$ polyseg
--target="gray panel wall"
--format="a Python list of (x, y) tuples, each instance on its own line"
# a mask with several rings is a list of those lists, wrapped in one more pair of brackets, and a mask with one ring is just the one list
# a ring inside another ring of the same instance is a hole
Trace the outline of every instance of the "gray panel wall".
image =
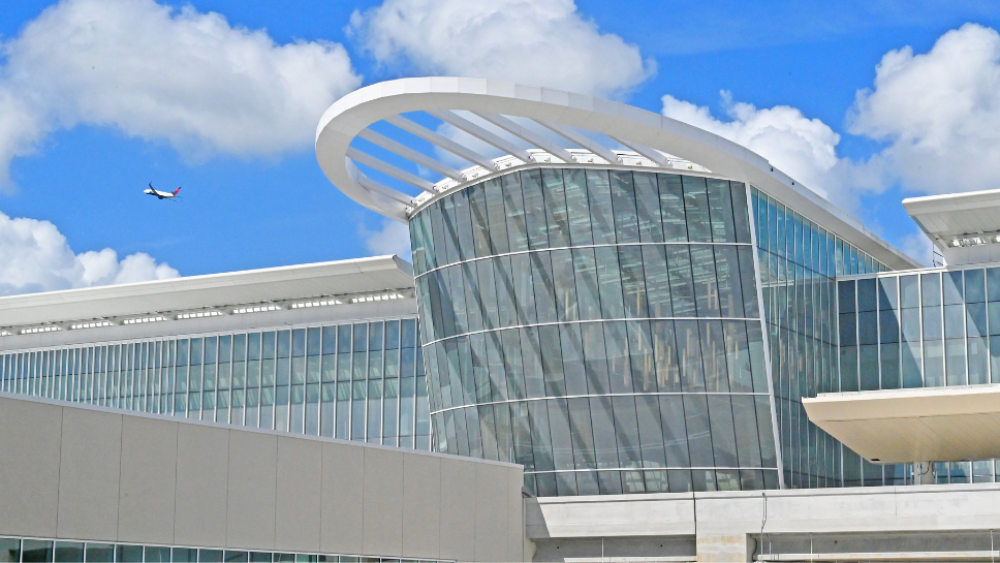
[(523, 561), (524, 536), (520, 466), (316, 438), (284, 435), (238, 427), (231, 428), (173, 419), (0, 395), (0, 535), (26, 536), (229, 548), (473, 561)]

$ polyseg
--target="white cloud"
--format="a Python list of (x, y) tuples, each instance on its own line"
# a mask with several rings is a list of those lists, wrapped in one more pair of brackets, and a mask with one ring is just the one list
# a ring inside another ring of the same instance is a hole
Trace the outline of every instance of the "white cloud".
[(375, 230), (369, 230), (362, 224), (359, 229), (359, 233), (369, 253), (377, 255), (397, 255), (407, 260), (411, 259), (411, 249), (409, 231), (407, 226), (397, 221), (389, 219), (383, 219), (381, 226)]
[(64, 0), (46, 10), (26, 26), (20, 35), (2, 46), (7, 65), (0, 69), (0, 185), (6, 180), (10, 160), (36, 148), (48, 132), (81, 124), (115, 127), (131, 137), (168, 142), (189, 155), (222, 152), (246, 156), (269, 155), (310, 147), (318, 117), (333, 101), (361, 84), (342, 45), (326, 42), (297, 42), (278, 46), (264, 31), (233, 27), (218, 13), (200, 13), (188, 5), (178, 10), (147, 0)]
[(1000, 175), (1000, 35), (995, 30), (974, 24), (968, 24), (941, 36), (929, 52), (917, 55), (908, 47), (888, 52), (877, 67), (873, 90), (860, 90), (852, 110), (850, 132), (889, 143), (882, 153), (906, 189), (926, 193), (943, 193), (998, 188)]
[(708, 108), (677, 99), (669, 95), (663, 96), (663, 115), (695, 126), (726, 138), (748, 148), (766, 158), (783, 172), (824, 196), (829, 195), (833, 186), (831, 182), (831, 172), (840, 162), (836, 153), (836, 147), (840, 141), (840, 136), (818, 118), (809, 119), (798, 109), (786, 106), (759, 109), (750, 104), (741, 102), (733, 103), (729, 92), (722, 92), (723, 104), (730, 121), (721, 121), (712, 116)]
[[(936, 250), (932, 241), (921, 231), (916, 231), (903, 237), (900, 243), (900, 249), (906, 254), (925, 266), (932, 266), (933, 254)], [(937, 261), (943, 261), (939, 251)]]
[(0, 212), (0, 295), (6, 295), (173, 278), (179, 275), (175, 269), (164, 263), (158, 263), (146, 253), (134, 253), (119, 261), (117, 253), (110, 248), (75, 254), (69, 246), (64, 235), (51, 222), (25, 218), (12, 218)]
[(628, 44), (617, 35), (599, 32), (596, 24), (581, 17), (573, 0), (493, 0), (473, 2), (462, 0), (387, 0), (380, 6), (352, 16), (351, 28), (380, 63), (409, 62), (419, 73), (494, 78), (603, 96), (616, 95), (642, 82), (655, 71), (655, 63), (642, 60), (638, 47)]

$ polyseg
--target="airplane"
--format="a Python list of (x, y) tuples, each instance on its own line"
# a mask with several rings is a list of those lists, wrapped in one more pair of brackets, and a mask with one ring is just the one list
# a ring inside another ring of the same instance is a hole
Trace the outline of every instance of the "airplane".
[(161, 200), (166, 199), (172, 199), (177, 196), (181, 188), (179, 187), (172, 192), (161, 191), (154, 189), (151, 183), (149, 185), (149, 189), (144, 190), (144, 194), (152, 195), (156, 197)]

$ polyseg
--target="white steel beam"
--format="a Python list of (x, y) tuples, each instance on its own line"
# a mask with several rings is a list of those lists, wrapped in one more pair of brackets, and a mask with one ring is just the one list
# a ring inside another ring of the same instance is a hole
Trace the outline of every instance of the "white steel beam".
[(491, 171), (495, 169), (495, 163), (490, 159), (446, 137), (428, 129), (400, 115), (396, 115), (383, 119), (387, 122), (413, 134), (437, 146), (471, 162), (479, 165)]
[(439, 173), (456, 181), (461, 182), (465, 181), (464, 175), (459, 171), (439, 161), (369, 129), (364, 129), (357, 136), (397, 154), (417, 164)]
[(563, 148), (533, 131), (499, 114), (494, 113), (478, 112), (476, 115), (516, 136), (557, 157), (568, 163), (575, 162), (571, 154)]
[(663, 167), (668, 167), (668, 159), (656, 150), (637, 143), (625, 141), (617, 137), (610, 137), (642, 156), (652, 161), (656, 164)]
[(442, 111), (428, 111), (428, 113), (457, 128), (527, 163), (532, 161), (528, 153), (507, 140), (460, 116), (449, 110)]
[(580, 132), (568, 126), (562, 126), (551, 122), (539, 120), (534, 121), (558, 134), (570, 141), (577, 144), (583, 148), (589, 150), (607, 161), (608, 163), (615, 164), (620, 162), (618, 155), (600, 143)]
[(434, 193), (434, 184), (427, 180), (397, 167), (373, 156), (358, 150), (353, 147), (349, 147), (346, 152), (346, 156), (354, 160), (423, 190), (430, 193)]
[(366, 176), (359, 174), (357, 180), (360, 186), (379, 195), (383, 196), (408, 206), (412, 206), (412, 198), (408, 198), (404, 194)]

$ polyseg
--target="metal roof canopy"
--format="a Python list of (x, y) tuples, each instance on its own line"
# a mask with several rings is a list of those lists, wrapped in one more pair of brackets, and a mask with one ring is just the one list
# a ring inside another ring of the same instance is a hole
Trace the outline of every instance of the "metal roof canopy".
[(294, 299), (306, 299), (320, 296), (408, 289), (413, 287), (412, 266), (395, 255), (178, 278), (173, 279), (21, 295), (0, 298), (0, 322), (5, 326), (36, 324), (136, 315), (261, 303)]
[(941, 250), (945, 250), (952, 246), (952, 241), (970, 236), (995, 235), (1000, 231), (1000, 190), (987, 190), (984, 191), (938, 195), (904, 199), (902, 203), (909, 215)]
[(810, 420), (849, 448), (870, 461), (883, 464), (906, 463), (918, 461), (958, 461), (1000, 458), (1000, 385), (983, 385), (821, 394), (814, 398), (803, 398), (803, 405)]
[[(360, 204), (393, 219), (406, 223), (412, 210), (446, 194), (518, 166), (535, 166), (544, 163), (586, 166), (595, 160), (573, 156), (573, 147), (582, 146), (610, 164), (655, 172), (677, 170), (670, 158), (680, 158), (711, 171), (717, 177), (748, 182), (870, 254), (893, 269), (911, 269), (920, 265), (866, 229), (863, 225), (746, 148), (707, 131), (640, 108), (585, 95), (494, 80), (450, 77), (403, 78), (366, 86), (339, 99), (323, 114), (316, 131), (316, 157), (327, 178), (339, 189)], [(442, 161), (439, 166), (428, 167), (426, 160), (440, 156), (420, 153), (399, 143), (387, 143), (368, 127), (380, 122), (388, 123), (481, 167), (459, 172)], [(411, 112), (423, 112), (462, 130), (480, 141), (513, 155), (492, 160), (476, 151), (477, 147), (457, 142), (404, 117)], [(425, 181), (351, 145), (360, 136), (414, 164), (440, 171), (445, 177), (429, 190)], [(416, 198), (368, 177), (356, 163), (426, 191)], [(646, 160), (641, 167), (635, 166), (584, 132), (594, 133), (626, 146)], [(537, 148), (525, 150), (497, 132), (501, 130)], [(496, 127), (496, 132), (459, 115), (457, 111)], [(555, 133), (567, 143), (538, 134), (544, 128)]]

